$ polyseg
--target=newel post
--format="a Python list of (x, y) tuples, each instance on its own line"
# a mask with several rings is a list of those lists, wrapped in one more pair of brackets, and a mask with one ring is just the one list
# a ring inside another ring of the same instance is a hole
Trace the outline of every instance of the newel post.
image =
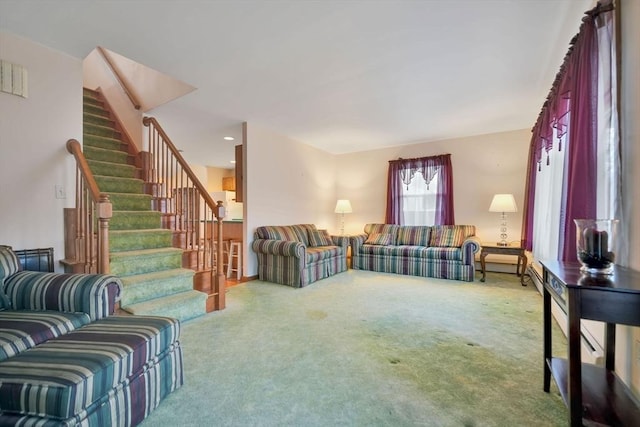
[(217, 264), (215, 282), (216, 292), (217, 298), (214, 304), (216, 310), (221, 310), (225, 308), (226, 304), (225, 298), (226, 288), (226, 278), (224, 274), (223, 241), (223, 226), (222, 221), (226, 214), (222, 201), (217, 201), (217, 205), (214, 212), (217, 222), (217, 240), (216, 244), (217, 250)]
[(107, 274), (110, 272), (109, 259), (109, 222), (112, 216), (112, 206), (108, 194), (101, 194), (98, 202), (96, 205), (96, 211), (98, 218), (98, 223), (99, 227), (98, 234), (98, 273)]

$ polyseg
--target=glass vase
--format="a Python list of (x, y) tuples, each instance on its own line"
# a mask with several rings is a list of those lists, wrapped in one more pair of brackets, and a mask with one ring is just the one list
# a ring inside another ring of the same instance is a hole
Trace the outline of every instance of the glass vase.
[(618, 220), (610, 219), (575, 219), (576, 229), (576, 239), (577, 259), (582, 265), (581, 270), (586, 273), (593, 274), (612, 274), (615, 261), (617, 238), (617, 232)]

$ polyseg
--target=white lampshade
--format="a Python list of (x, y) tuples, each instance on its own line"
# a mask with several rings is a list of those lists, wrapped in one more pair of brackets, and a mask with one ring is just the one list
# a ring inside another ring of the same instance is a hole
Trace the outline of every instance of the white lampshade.
[(352, 208), (349, 200), (344, 199), (340, 199), (339, 201), (338, 199), (335, 209), (335, 213), (352, 213)]
[(489, 210), (491, 212), (517, 212), (517, 206), (513, 194), (495, 194), (490, 205)]

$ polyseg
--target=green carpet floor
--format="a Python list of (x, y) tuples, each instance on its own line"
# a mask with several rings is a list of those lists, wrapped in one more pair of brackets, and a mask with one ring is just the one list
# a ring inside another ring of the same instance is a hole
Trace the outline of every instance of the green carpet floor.
[[(514, 274), (487, 273), (487, 283), (441, 280), (350, 270), (300, 289), (254, 280), (227, 290), (227, 308), (184, 323), (182, 331), (186, 384), (170, 396), (143, 422), (142, 426), (552, 426), (567, 425), (567, 412), (554, 383), (549, 394), (542, 391), (542, 297), (532, 284), (523, 288)], [(566, 339), (554, 325), (554, 355), (566, 354)]]

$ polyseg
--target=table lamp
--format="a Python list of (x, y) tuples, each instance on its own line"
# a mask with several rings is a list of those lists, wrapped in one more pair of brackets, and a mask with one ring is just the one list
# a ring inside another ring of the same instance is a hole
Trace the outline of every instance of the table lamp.
[(495, 194), (490, 205), (489, 210), (491, 212), (501, 212), (500, 241), (496, 244), (499, 246), (508, 246), (507, 237), (507, 226), (506, 213), (511, 212), (517, 212), (517, 207), (513, 194)]
[(340, 199), (339, 201), (338, 199), (335, 209), (335, 213), (340, 213), (341, 215), (341, 235), (344, 235), (344, 214), (347, 213), (352, 213), (352, 208), (349, 200), (345, 199)]

